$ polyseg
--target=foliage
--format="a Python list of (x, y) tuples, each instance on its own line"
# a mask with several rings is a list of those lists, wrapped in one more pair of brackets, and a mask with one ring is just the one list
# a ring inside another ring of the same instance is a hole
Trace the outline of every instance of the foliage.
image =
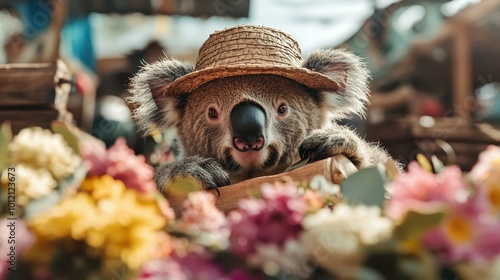
[(37, 128), (29, 128), (12, 138), (4, 125), (1, 136), (9, 144), (2, 143), (0, 159), (6, 159), (1, 181), (3, 194), (7, 194), (11, 177), (16, 176), (16, 205), (2, 207), (1, 228), (7, 227), (10, 217), (16, 217), (16, 272), (9, 271), (7, 233), (1, 236), (0, 279), (304, 279), (441, 279), (446, 273), (465, 278), (500, 279), (500, 234), (500, 148), (491, 146), (480, 155), (479, 161), (470, 173), (464, 175), (457, 166), (445, 166), (434, 157), (430, 162), (420, 156), (417, 162), (411, 163), (406, 173), (397, 176), (391, 163), (361, 170), (345, 180), (342, 186), (337, 186), (318, 175), (309, 182), (275, 182), (262, 185), (260, 195), (241, 200), (235, 210), (226, 215), (215, 206), (216, 196), (194, 187), (191, 179), (175, 181), (175, 188), (181, 191), (184, 182), (189, 191), (180, 216), (176, 218), (167, 201), (155, 189), (152, 169), (141, 156), (135, 156), (122, 139), (109, 149), (90, 143), (79, 143), (76, 137), (66, 130), (57, 127), (59, 134)]

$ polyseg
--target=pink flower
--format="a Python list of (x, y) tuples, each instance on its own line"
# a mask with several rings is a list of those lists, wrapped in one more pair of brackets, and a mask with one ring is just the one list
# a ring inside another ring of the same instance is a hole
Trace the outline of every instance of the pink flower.
[(82, 148), (82, 157), (85, 163), (89, 165), (89, 175), (101, 176), (107, 174), (111, 176), (115, 179), (123, 181), (126, 186), (139, 192), (148, 194), (157, 189), (153, 180), (154, 174), (154, 169), (145, 162), (145, 157), (141, 155), (135, 155), (133, 151), (126, 144), (125, 139), (119, 138), (113, 146), (106, 151), (103, 147), (94, 145), (86, 142)]
[(490, 211), (494, 214), (500, 214), (500, 147), (494, 146), (489, 146), (486, 150), (479, 155), (479, 161), (473, 168), (469, 174), (469, 176), (476, 184), (478, 188), (483, 189), (487, 197), (487, 203), (490, 207)]
[(228, 240), (229, 234), (229, 225), (225, 215), (215, 206), (215, 197), (213, 194), (203, 191), (189, 193), (188, 197), (183, 203), (183, 208), (181, 220), (176, 224), (179, 230), (187, 233), (194, 234), (196, 241), (206, 246), (217, 248), (224, 250), (228, 248), (229, 244)]
[(201, 279), (221, 279), (224, 275), (223, 269), (212, 261), (212, 254), (204, 250), (200, 252), (192, 252), (186, 255), (182, 256), (175, 254), (163, 259), (153, 261), (143, 266), (142, 271), (136, 279), (138, 280), (155, 279), (176, 279), (180, 280)]
[(231, 246), (236, 253), (245, 256), (254, 252), (257, 244), (274, 244), (281, 248), (287, 239), (296, 238), (303, 229), (302, 224), (302, 220), (308, 207), (305, 201), (298, 193), (297, 186), (292, 182), (284, 184), (275, 183), (277, 185), (266, 184), (262, 186), (262, 200), (254, 199), (250, 199), (242, 200), (239, 205), (239, 209), (231, 213), (229, 217), (231, 230), (230, 239)]
[(493, 177), (500, 180), (500, 147), (489, 145), (486, 150), (479, 155), (479, 159), (475, 166), (474, 166), (469, 174), (470, 177), (476, 181), (484, 181), (489, 179)]
[(192, 230), (200, 230), (210, 232), (215, 232), (227, 227), (227, 221), (224, 215), (215, 205), (215, 196), (209, 192), (201, 191), (199, 192), (193, 192), (188, 194), (188, 199), (183, 202), (183, 209), (181, 222)]
[(478, 194), (464, 203), (455, 203), (450, 205), (451, 209), (444, 221), (437, 227), (424, 234), (423, 241), (426, 246), (437, 253), (441, 260), (448, 263), (465, 262), (479, 262), (494, 259), (500, 252), (500, 222), (484, 210), (484, 197), (480, 194)]
[(436, 203), (446, 203), (455, 202), (465, 197), (466, 191), (466, 186), (462, 179), (461, 170), (456, 166), (446, 167), (440, 174), (433, 174), (426, 171), (415, 162), (411, 162), (407, 173), (401, 176), (397, 177), (395, 181), (388, 186), (391, 197), (387, 203), (385, 210), (387, 215), (395, 219), (401, 219), (408, 210), (419, 210), (424, 211), (429, 207)]

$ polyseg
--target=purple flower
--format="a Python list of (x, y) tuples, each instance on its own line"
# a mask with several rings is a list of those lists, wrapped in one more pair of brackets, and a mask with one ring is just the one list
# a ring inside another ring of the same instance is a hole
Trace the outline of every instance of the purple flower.
[(144, 155), (135, 155), (133, 151), (126, 144), (125, 139), (119, 138), (113, 146), (106, 150), (102, 147), (91, 143), (85, 143), (82, 148), (82, 157), (85, 163), (89, 165), (89, 175), (101, 176), (107, 174), (111, 176), (115, 179), (123, 181), (126, 186), (141, 193), (149, 194), (157, 188), (153, 180), (154, 174), (154, 169), (146, 163)]
[(239, 209), (231, 213), (229, 217), (231, 230), (230, 239), (231, 246), (236, 253), (243, 256), (246, 256), (254, 252), (257, 244), (273, 244), (281, 248), (289, 238), (296, 238), (303, 229), (302, 224), (302, 220), (307, 209), (307, 204), (303, 198), (298, 193), (297, 186), (292, 182), (284, 184), (276, 183), (276, 185), (266, 184), (262, 186), (262, 200), (250, 199), (242, 200), (239, 205)]
[(256, 277), (257, 276), (248, 274), (247, 272), (241, 269), (236, 269), (232, 271), (231, 271), (228, 276), (228, 280), (252, 280), (261, 279), (261, 277), (256, 278)]

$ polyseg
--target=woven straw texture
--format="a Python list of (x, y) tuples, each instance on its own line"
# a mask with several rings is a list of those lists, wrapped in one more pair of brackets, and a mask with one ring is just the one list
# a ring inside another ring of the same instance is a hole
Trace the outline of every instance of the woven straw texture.
[(279, 30), (267, 27), (251, 25), (242, 25), (212, 33), (200, 49), (196, 64), (195, 71), (176, 80), (167, 87), (165, 94), (190, 92), (207, 82), (224, 77), (259, 74), (277, 75), (289, 78), (311, 88), (319, 90), (334, 90), (338, 88), (338, 84), (327, 76), (302, 67), (301, 51), (298, 43), (287, 34)]

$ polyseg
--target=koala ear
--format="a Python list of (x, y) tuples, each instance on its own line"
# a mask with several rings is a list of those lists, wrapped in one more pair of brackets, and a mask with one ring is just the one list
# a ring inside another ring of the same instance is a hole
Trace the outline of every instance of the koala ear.
[(136, 106), (133, 115), (139, 130), (144, 133), (150, 133), (154, 123), (159, 129), (166, 129), (177, 124), (180, 120), (179, 108), (183, 101), (183, 96), (175, 95), (164, 96), (164, 92), (168, 85), (176, 79), (181, 77), (193, 71), (193, 66), (188, 63), (178, 61), (165, 58), (152, 64), (146, 64), (141, 69), (131, 80), (129, 92), (133, 95), (127, 100)]
[(333, 92), (322, 92), (323, 97), (327, 110), (331, 112), (336, 118), (345, 117), (350, 113), (354, 113), (361, 116), (365, 116), (364, 108), (368, 101), (369, 96), (367, 83), (369, 78), (369, 73), (364, 64), (357, 56), (345, 50), (332, 49), (326, 50), (317, 50), (310, 53), (303, 63), (303, 67), (323, 74), (328, 76), (339, 83), (339, 88)]

